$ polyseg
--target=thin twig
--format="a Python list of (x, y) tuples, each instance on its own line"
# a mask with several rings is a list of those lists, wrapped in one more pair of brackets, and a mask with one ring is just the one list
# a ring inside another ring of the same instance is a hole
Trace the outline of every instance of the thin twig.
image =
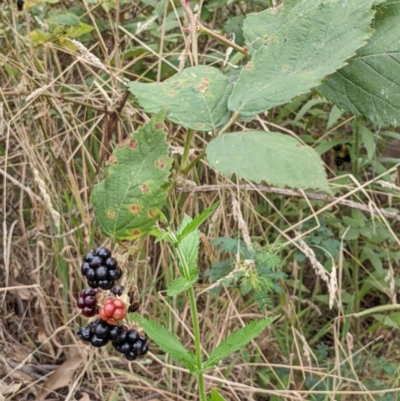
[[(323, 201), (328, 203), (332, 202), (352, 208), (371, 213), (370, 206), (344, 199), (342, 199), (326, 195), (313, 193), (305, 193), (298, 191), (265, 186), (263, 185), (252, 186), (241, 184), (242, 185), (230, 184), (225, 185), (204, 185), (196, 187), (177, 188), (177, 191), (184, 192), (208, 192), (217, 191), (225, 189), (236, 189), (252, 191), (257, 191), (270, 193), (287, 196), (291, 196), (303, 198), (305, 196), (310, 199)], [(400, 215), (395, 213), (385, 211), (384, 209), (378, 209), (382, 215), (393, 220), (400, 221)]]

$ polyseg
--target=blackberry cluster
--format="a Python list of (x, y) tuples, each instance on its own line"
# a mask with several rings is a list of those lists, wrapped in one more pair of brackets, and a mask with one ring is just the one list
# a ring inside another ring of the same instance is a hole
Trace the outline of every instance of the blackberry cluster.
[(77, 334), (79, 338), (95, 347), (101, 347), (106, 345), (110, 340), (116, 350), (124, 355), (129, 360), (134, 360), (140, 356), (144, 356), (148, 351), (147, 339), (145, 336), (141, 335), (134, 329), (128, 330), (123, 327), (111, 325), (100, 319), (97, 319), (86, 326), (78, 330)]
[(345, 162), (350, 163), (351, 161), (351, 157), (349, 153), (348, 147), (352, 145), (349, 143), (345, 143), (347, 144), (338, 144), (332, 147), (335, 152), (341, 152), (335, 157), (334, 162), (336, 166), (340, 166)]
[(336, 158), (335, 156), (334, 162), (336, 166), (340, 166), (345, 162), (349, 163), (351, 162), (351, 158), (349, 154), (347, 154), (343, 157), (338, 156)]
[(111, 256), (111, 252), (107, 249), (103, 247), (99, 247), (92, 252), (90, 252), (85, 255), (83, 263), (81, 267), (82, 274), (87, 278), (89, 286), (92, 288), (101, 288), (106, 290), (110, 289), (114, 286), (114, 282), (120, 278), (123, 272), (118, 267), (116, 259)]
[(140, 335), (135, 329), (127, 330), (121, 329), (119, 336), (116, 340), (112, 343), (116, 350), (121, 353), (125, 355), (128, 360), (134, 360), (140, 356), (144, 356), (148, 352), (147, 337)]
[(96, 289), (90, 288), (82, 291), (79, 295), (79, 297), (77, 303), (78, 308), (82, 310), (82, 314), (86, 317), (92, 317), (96, 315), (98, 310), (97, 306), (97, 302), (96, 295), (99, 291)]

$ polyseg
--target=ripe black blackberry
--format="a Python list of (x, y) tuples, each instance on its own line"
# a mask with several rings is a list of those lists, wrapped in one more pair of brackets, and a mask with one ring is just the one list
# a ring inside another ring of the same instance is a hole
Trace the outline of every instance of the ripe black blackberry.
[(127, 331), (120, 331), (118, 340), (111, 342), (116, 350), (121, 353), (124, 354), (127, 359), (132, 361), (133, 360), (140, 356), (144, 356), (148, 352), (147, 337), (140, 335), (136, 330), (132, 329)]
[(105, 322), (99, 319), (98, 319), (79, 329), (76, 335), (85, 342), (89, 342), (92, 346), (97, 347), (101, 347), (105, 345), (109, 342), (110, 338), (109, 333), (112, 328)]
[(339, 156), (337, 156), (334, 161), (335, 165), (337, 166), (341, 166), (343, 164), (344, 160), (344, 159)]
[(82, 309), (82, 314), (86, 317), (92, 317), (96, 315), (97, 313), (97, 304), (96, 295), (98, 291), (96, 289), (90, 288), (82, 291), (79, 295), (79, 297), (77, 303), (78, 308)]
[(106, 248), (100, 247), (91, 252), (90, 252), (85, 255), (81, 270), (82, 274), (87, 278), (89, 286), (92, 288), (97, 288), (99, 287), (106, 290), (110, 289), (114, 286), (114, 282), (120, 278), (123, 272), (118, 267), (116, 259), (111, 256), (111, 252)]

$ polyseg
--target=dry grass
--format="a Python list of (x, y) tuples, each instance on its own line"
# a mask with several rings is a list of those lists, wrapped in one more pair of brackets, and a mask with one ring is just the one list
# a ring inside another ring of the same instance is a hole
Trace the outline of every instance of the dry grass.
[[(76, 295), (85, 286), (80, 271), (81, 256), (94, 246), (105, 243), (93, 217), (90, 199), (92, 188), (103, 177), (99, 157), (106, 121), (105, 108), (112, 110), (125, 91), (121, 77), (138, 80), (130, 67), (144, 59), (143, 74), (154, 70), (159, 80), (162, 75), (162, 61), (177, 57), (188, 62), (192, 57), (190, 43), (180, 40), (174, 49), (164, 47), (164, 31), (159, 40), (160, 52), (151, 50), (126, 62), (119, 60), (118, 53), (147, 40), (146, 27), (137, 35), (127, 35), (122, 31), (94, 32), (90, 51), (63, 47), (56, 39), (44, 44), (33, 44), (26, 35), (35, 28), (29, 13), (17, 13), (11, 0), (6, 0), (0, 7), (4, 36), (0, 41), (0, 145), (4, 151), (0, 156), (1, 189), (0, 302), (0, 400), (197, 400), (196, 380), (153, 345), (148, 356), (139, 362), (128, 363), (109, 348), (94, 350), (81, 343), (74, 333), (84, 322), (76, 307)], [(363, 384), (366, 378), (379, 378), (369, 357), (382, 356), (389, 362), (400, 361), (396, 330), (382, 327), (355, 341), (350, 335), (342, 339), (344, 316), (352, 312), (342, 303), (341, 292), (344, 288), (344, 273), (339, 262), (338, 291), (332, 290), (337, 303), (332, 311), (320, 304), (312, 293), (298, 297), (300, 279), (311, 288), (319, 288), (320, 282), (312, 270), (301, 272), (299, 266), (290, 262), (282, 268), (292, 274), (292, 283), (277, 301), (275, 310), (268, 313), (281, 314), (280, 320), (264, 333), (245, 350), (234, 355), (205, 376), (208, 388), (217, 387), (227, 400), (377, 400), (388, 394), (397, 399), (399, 373), (395, 372), (385, 389), (370, 390)], [(379, 177), (337, 185), (345, 193), (316, 207), (303, 193), (269, 195), (263, 188), (247, 183), (247, 190), (214, 173), (205, 160), (185, 178), (184, 186), (170, 195), (167, 211), (172, 222), (179, 222), (184, 213), (194, 216), (217, 199), (221, 199), (220, 211), (202, 227), (201, 271), (206, 270), (217, 256), (210, 246), (210, 239), (220, 236), (237, 237), (238, 230), (267, 245), (274, 238), (283, 239), (286, 247), (293, 246), (304, 249), (301, 228), (309, 218), (318, 220), (324, 211), (342, 212), (339, 206), (351, 194), (354, 208), (367, 207), (373, 217), (383, 221), (399, 246), (394, 220), (382, 214), (379, 200), (387, 197), (371, 189)], [(190, 348), (193, 344), (189, 308), (184, 297), (168, 299), (164, 291), (176, 267), (170, 250), (149, 238), (130, 249), (108, 243), (141, 293), (141, 314), (164, 323)], [(261, 314), (255, 306), (234, 289), (224, 289), (218, 298), (211, 298), (205, 290), (211, 283), (203, 282), (197, 285), (204, 353), (216, 346), (228, 333)], [(148, 118), (128, 101), (121, 115), (114, 138), (117, 143)], [(321, 365), (313, 352), (312, 336), (323, 329), (331, 345), (332, 365)], [(294, 203), (292, 196), (303, 197), (310, 206), (307, 215), (288, 218), (284, 211)], [(168, 124), (170, 145), (182, 148), (185, 132)], [(200, 57), (221, 48), (212, 40), (201, 40)], [(386, 302), (393, 302), (399, 267), (396, 262), (392, 266), (392, 292)], [(193, 148), (198, 152), (202, 150), (207, 137), (198, 132)], [(94, 17), (99, 10), (86, 5), (88, 16), (97, 28)], [(269, 119), (259, 117), (252, 125), (271, 127)], [(130, 13), (143, 8), (137, 2), (131, 4)], [(367, 264), (360, 262), (360, 270), (368, 277)], [(371, 321), (359, 321), (360, 330), (366, 329)], [(318, 295), (327, 295), (328, 288), (323, 285)], [(166, 14), (158, 22), (164, 27)], [(390, 201), (398, 205), (396, 194)], [(232, 202), (238, 202), (239, 208), (232, 208)]]

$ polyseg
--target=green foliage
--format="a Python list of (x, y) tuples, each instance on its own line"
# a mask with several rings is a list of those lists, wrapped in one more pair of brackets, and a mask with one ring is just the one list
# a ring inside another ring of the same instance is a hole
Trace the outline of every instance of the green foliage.
[(194, 372), (197, 370), (195, 357), (193, 353), (187, 350), (177, 338), (168, 330), (162, 325), (155, 321), (144, 318), (137, 314), (129, 314), (130, 320), (135, 322), (141, 326), (145, 331), (147, 336), (151, 339), (164, 351), (169, 354), (178, 361), (184, 364), (189, 371)]
[(164, 112), (160, 112), (148, 123), (142, 126), (138, 131), (131, 135), (115, 149), (107, 164), (107, 177), (94, 187), (93, 200), (96, 218), (104, 234), (115, 241), (132, 240), (148, 233), (161, 214), (161, 209), (165, 203), (167, 195), (167, 180), (170, 173), (171, 160), (168, 154), (168, 146), (165, 133), (162, 128)]
[(355, 51), (362, 46), (372, 33), (369, 25), (373, 16), (370, 0), (351, 0), (344, 2), (340, 0), (329, 0), (322, 2), (300, 1), (291, 8), (279, 12), (267, 10), (258, 14), (249, 14), (244, 25), (244, 33), (252, 53), (252, 60), (243, 68), (229, 100), (229, 109), (245, 117), (252, 117), (271, 108), (288, 102), (297, 95), (308, 92), (311, 88), (317, 86), (325, 76), (344, 66), (346, 59), (354, 55)]
[[(279, 281), (287, 276), (276, 269), (281, 266), (281, 259), (272, 249), (259, 247), (255, 246), (255, 250), (249, 252), (242, 241), (235, 240), (231, 238), (219, 237), (211, 241), (212, 246), (217, 248), (222, 260), (213, 262), (210, 270), (205, 273), (205, 276), (209, 278), (212, 282), (220, 284), (216, 290), (212, 290), (211, 294), (216, 295), (219, 291), (220, 285), (231, 286), (236, 286), (240, 289), (242, 296), (251, 295), (260, 310), (263, 312), (267, 309), (272, 307), (271, 292), (278, 293), (282, 291)], [(236, 255), (232, 257), (223, 257), (227, 252)], [(240, 261), (237, 263), (236, 253), (240, 253)]]
[(225, 401), (225, 398), (221, 396), (217, 390), (213, 389), (210, 392), (210, 398), (209, 396), (208, 401)]
[(400, 109), (400, 98), (399, 94), (400, 88), (399, 74), (400, 52), (400, 26), (398, 22), (400, 18), (400, 3), (387, 2), (384, 6), (377, 10), (373, 26), (375, 32), (368, 44), (359, 50), (356, 56), (351, 59), (349, 64), (328, 78), (326, 83), (318, 89), (324, 96), (335, 103), (338, 107), (348, 110), (358, 116), (364, 115), (377, 124), (383, 126), (392, 125), (396, 126), (400, 125), (399, 113)]
[(203, 363), (203, 369), (205, 370), (213, 368), (220, 361), (245, 346), (249, 342), (256, 337), (267, 327), (274, 321), (276, 320), (276, 316), (271, 318), (255, 320), (238, 330), (232, 333), (217, 346), (211, 353), (207, 361)]
[(223, 174), (228, 176), (235, 173), (240, 177), (259, 183), (263, 180), (269, 184), (281, 187), (287, 186), (301, 188), (319, 188), (329, 193), (331, 192), (321, 160), (318, 154), (308, 146), (302, 144), (290, 136), (272, 132), (250, 131), (225, 134), (211, 141), (207, 147), (207, 157), (212, 167)]
[[(336, 238), (330, 227), (327, 226), (323, 220), (320, 220), (320, 225), (317, 229), (314, 222), (306, 222), (303, 227), (303, 231), (306, 232), (311, 229), (313, 229), (312, 233), (304, 238), (305, 242), (310, 245), (314, 252), (318, 261), (322, 263), (333, 258), (337, 262), (339, 258), (340, 242)], [(294, 259), (300, 263), (304, 262), (307, 258), (303, 252), (297, 249), (294, 254)]]
[(138, 102), (148, 114), (158, 112), (161, 108), (166, 107), (167, 111), (167, 118), (179, 125), (200, 131), (206, 131), (215, 130), (221, 127), (228, 121), (230, 113), (227, 108), (227, 100), (232, 90), (232, 86), (229, 83), (226, 76), (215, 68), (206, 66), (200, 66), (196, 67), (190, 67), (159, 84), (149, 84), (137, 82), (131, 82), (129, 85), (130, 90), (135, 96)]

